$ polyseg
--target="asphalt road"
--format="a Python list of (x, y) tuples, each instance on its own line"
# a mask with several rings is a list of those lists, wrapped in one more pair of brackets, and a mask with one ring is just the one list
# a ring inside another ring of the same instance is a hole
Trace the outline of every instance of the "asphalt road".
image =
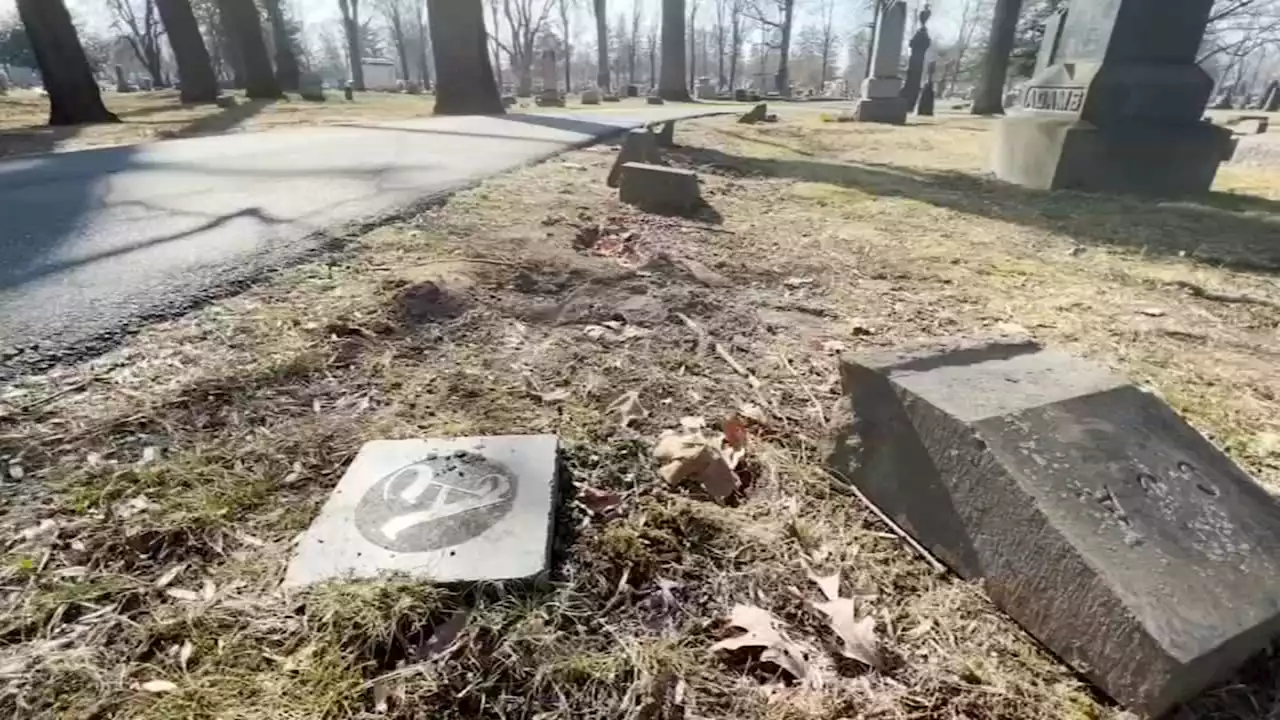
[(416, 202), (632, 127), (660, 120), (716, 113), (716, 108), (670, 107), (634, 110), (481, 117), (442, 117), (384, 125), (355, 125), (209, 137), (23, 158), (0, 162), (0, 378), (105, 349), (131, 329), (153, 318), (172, 316), (272, 269), (304, 258), (343, 230), (411, 206)]

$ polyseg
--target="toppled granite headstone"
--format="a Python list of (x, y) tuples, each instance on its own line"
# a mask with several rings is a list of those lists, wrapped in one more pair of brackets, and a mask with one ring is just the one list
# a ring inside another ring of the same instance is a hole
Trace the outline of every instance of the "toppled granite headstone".
[(647, 211), (666, 214), (682, 214), (691, 212), (702, 204), (696, 173), (689, 170), (637, 162), (628, 162), (623, 165), (619, 197), (622, 202), (633, 205)]
[(623, 143), (607, 178), (607, 186), (615, 188), (619, 186), (624, 165), (631, 162), (641, 162), (655, 164), (661, 164), (661, 159), (655, 137), (647, 128), (629, 130), (624, 136)]
[(1056, 654), (1117, 700), (1142, 714), (1157, 716), (1232, 673), (1247, 657), (1268, 646), (1280, 627), (1280, 504), (1159, 399), (1100, 367), (1030, 342), (956, 343), (906, 352), (845, 359), (841, 369), (852, 422), (840, 431), (830, 461), (833, 470), (852, 480), (884, 513), (965, 579), (980, 579), (994, 603)]
[(660, 148), (669, 148), (675, 146), (674, 137), (675, 121), (669, 121), (661, 125), (657, 133), (655, 133), (655, 139), (656, 145)]
[(764, 122), (768, 114), (767, 103), (761, 103), (754, 106), (751, 110), (744, 114), (739, 118), (738, 122), (744, 124), (752, 124), (760, 122)]
[(557, 437), (542, 435), (419, 440), (379, 440), (365, 444), (302, 539), (286, 571), (285, 586), (297, 587), (335, 579), (374, 577), (391, 571), (441, 582), (493, 581), (531, 578), (547, 571), (554, 512), (557, 451)]

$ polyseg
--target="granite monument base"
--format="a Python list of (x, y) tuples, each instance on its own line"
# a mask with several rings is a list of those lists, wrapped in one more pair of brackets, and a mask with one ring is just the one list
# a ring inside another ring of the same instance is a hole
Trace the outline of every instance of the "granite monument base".
[(1178, 124), (1128, 123), (1100, 128), (1074, 117), (1056, 117), (1030, 113), (1012, 115), (999, 122), (991, 166), (998, 179), (1034, 189), (1069, 189), (1093, 192), (1114, 192), (1170, 196), (1204, 193), (1210, 189), (1220, 164), (1230, 159), (1235, 150), (1230, 131), (1207, 123)]
[(854, 107), (853, 116), (856, 121), (890, 124), (905, 124), (908, 111), (907, 102), (898, 96), (887, 98), (872, 98), (859, 100)]

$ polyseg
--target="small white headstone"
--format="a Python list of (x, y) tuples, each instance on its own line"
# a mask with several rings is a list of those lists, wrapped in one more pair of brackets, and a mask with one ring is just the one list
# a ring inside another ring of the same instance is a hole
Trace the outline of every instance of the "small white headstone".
[(295, 587), (334, 579), (367, 578), (390, 572), (403, 573), (438, 582), (490, 581), (531, 578), (547, 571), (553, 522), (556, 482), (557, 437), (544, 435), (415, 440), (382, 440), (365, 443), (302, 540), (286, 572), (285, 585)]

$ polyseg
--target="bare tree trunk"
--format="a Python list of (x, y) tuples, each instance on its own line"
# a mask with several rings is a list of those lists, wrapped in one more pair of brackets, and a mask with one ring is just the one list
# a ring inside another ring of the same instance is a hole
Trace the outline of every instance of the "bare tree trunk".
[(795, 0), (785, 0), (784, 15), (780, 30), (782, 35), (779, 46), (779, 59), (778, 70), (775, 77), (775, 86), (778, 93), (784, 97), (790, 97), (789, 64), (789, 58), (793, 27)]
[(688, 80), (687, 87), (696, 87), (696, 81), (697, 56), (696, 39), (696, 16), (699, 0), (694, 0), (685, 3), (689, 8), (688, 22), (686, 26), (689, 47), (687, 56), (688, 72)]
[(51, 105), (49, 124), (54, 126), (93, 123), (119, 122), (119, 118), (104, 107), (100, 91), (63, 0), (17, 0), (17, 7), (41, 72), (41, 77)]
[(428, 0), (431, 34), (437, 77), (435, 114), (505, 114), (489, 59), (482, 4), (480, 0)]
[(430, 40), (425, 19), (425, 8), (419, 5), (416, 9), (416, 20), (420, 43), (420, 53), (419, 62), (424, 92), (430, 90), (432, 86), (430, 72), (429, 54), (430, 50)]
[(280, 87), (273, 73), (270, 58), (263, 38), (261, 24), (257, 8), (253, 0), (219, 0), (219, 6), (228, 27), (233, 33), (231, 38), (244, 64), (246, 95), (251, 98), (262, 99), (278, 99), (281, 95)]
[(386, 19), (390, 27), (392, 37), (400, 62), (403, 82), (408, 84), (411, 77), (405, 32), (401, 5), (397, 0), (393, 0), (385, 5)]
[(1013, 47), (1022, 0), (997, 0), (993, 17), (991, 33), (986, 54), (984, 58), (982, 75), (976, 89), (971, 114), (980, 115), (1004, 114), (1003, 96), (1009, 60)]
[(363, 56), (360, 41), (359, 0), (339, 0), (339, 3), (344, 31), (347, 40), (349, 63), (351, 71), (351, 79), (355, 90), (365, 91), (366, 87), (363, 69)]
[(219, 89), (210, 58), (189, 0), (156, 0), (159, 13), (168, 35), (168, 39), (177, 64), (181, 87), (181, 102), (186, 103), (210, 103), (216, 101)]
[(231, 18), (223, 7), (223, 0), (217, 0), (215, 4), (217, 8), (218, 20), (222, 35), (226, 41), (226, 58), (232, 72), (232, 86), (241, 89), (245, 88), (247, 84), (247, 75), (243, 56), (236, 38), (236, 31)]
[(265, 0), (264, 5), (268, 15), (272, 30), (275, 49), (277, 78), (282, 89), (289, 91), (297, 91), (300, 84), (300, 70), (289, 33), (284, 14), (280, 6), (280, 0)]
[(597, 55), (597, 85), (602, 92), (607, 92), (610, 88), (609, 58), (608, 47), (607, 8), (606, 0), (593, 0), (593, 5), (596, 23), (597, 44), (598, 48)]
[(731, 19), (731, 41), (728, 86), (729, 92), (733, 92), (736, 88), (737, 71), (739, 62), (742, 41), (741, 34), (741, 8), (736, 6), (733, 10), (735, 14)]
[(658, 93), (663, 99), (673, 101), (691, 101), (686, 81), (685, 30), (684, 0), (663, 0), (662, 27), (662, 52), (661, 75), (659, 80)]

